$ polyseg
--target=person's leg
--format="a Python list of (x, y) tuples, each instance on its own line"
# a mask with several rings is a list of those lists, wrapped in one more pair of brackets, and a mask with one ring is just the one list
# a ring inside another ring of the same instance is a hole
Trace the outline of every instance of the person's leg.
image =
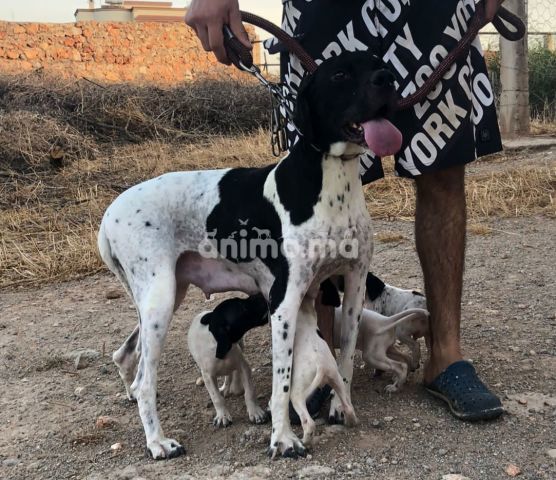
[(466, 209), (464, 179), (464, 165), (421, 175), (415, 178), (417, 193), (415, 224), (416, 245), (423, 272), (428, 308), (430, 313), (431, 329), (431, 343), (429, 357), (424, 373), (424, 383), (429, 383), (439, 375), (448, 366), (462, 358), (460, 347), (460, 323), (465, 244), (466, 218)]
[(445, 401), (454, 415), (461, 419), (471, 421), (493, 419), (505, 412), (500, 401), (481, 381), (472, 365), (462, 359), (460, 340), (461, 303), (464, 265), (466, 222), (466, 212), (464, 178), (464, 166), (457, 166), (416, 177), (417, 195), (416, 222), (416, 244), (423, 271), (427, 301), (431, 321), (429, 349), (429, 358), (424, 371), (424, 385), (429, 392)]

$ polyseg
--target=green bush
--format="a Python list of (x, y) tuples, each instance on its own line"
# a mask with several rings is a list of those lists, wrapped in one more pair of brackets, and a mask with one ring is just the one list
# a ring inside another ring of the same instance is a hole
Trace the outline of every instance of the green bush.
[[(547, 49), (542, 47), (536, 47), (529, 50), (528, 64), (529, 70), (529, 97), (531, 117), (547, 121), (556, 121), (556, 52)], [(496, 97), (499, 98), (501, 86), (500, 81), (500, 59), (499, 52), (491, 52), (487, 57), (487, 65), (491, 78)]]

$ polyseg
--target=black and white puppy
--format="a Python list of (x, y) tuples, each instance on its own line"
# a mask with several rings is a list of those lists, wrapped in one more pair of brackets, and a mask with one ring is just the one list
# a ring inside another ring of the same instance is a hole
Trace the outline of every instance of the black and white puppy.
[(257, 404), (255, 391), (250, 368), (238, 343), (249, 329), (268, 324), (268, 304), (261, 294), (243, 299), (239, 298), (227, 299), (221, 303), (212, 311), (206, 311), (199, 314), (193, 319), (188, 334), (188, 341), (189, 351), (200, 369), (204, 382), (216, 411), (216, 415), (213, 422), (216, 427), (225, 427), (232, 423), (232, 418), (226, 406), (225, 400), (217, 386), (217, 377), (231, 375), (236, 372), (241, 380), (245, 396), (245, 401), (250, 421), (256, 424), (265, 423), (268, 419), (268, 414)]
[[(176, 440), (166, 437), (160, 424), (156, 405), (157, 371), (167, 332), (174, 312), (185, 298), (188, 286), (193, 283), (209, 295), (214, 292), (241, 291), (250, 295), (261, 292), (270, 304), (273, 360), (272, 427), (269, 455), (296, 456), (305, 452), (304, 446), (291, 429), (288, 412), (291, 380), (284, 372), (291, 367), (296, 321), (301, 302), (308, 291), (316, 292), (321, 281), (333, 274), (345, 275), (345, 287), (342, 334), (338, 364), (349, 391), (353, 372), (353, 356), (364, 295), (364, 284), (372, 253), (372, 232), (359, 175), (359, 155), (369, 149), (381, 157), (395, 152), (401, 147), (401, 133), (386, 119), (393, 111), (396, 99), (393, 77), (379, 58), (366, 52), (345, 52), (321, 63), (315, 73), (304, 79), (297, 95), (295, 121), (303, 136), (279, 163), (262, 168), (243, 168), (169, 173), (137, 185), (122, 193), (107, 209), (100, 226), (98, 245), (102, 259), (127, 289), (138, 311), (139, 325), (113, 356), (130, 396), (136, 398), (146, 437), (147, 449), (155, 459), (170, 458), (183, 454), (185, 450)], [(331, 414), (341, 418), (342, 407), (336, 397), (331, 406)]]
[[(421, 293), (415, 290), (402, 289), (388, 284), (369, 271), (366, 281), (366, 287), (365, 308), (376, 312), (386, 317), (390, 317), (398, 313), (411, 309), (418, 309), (427, 310), (427, 304), (425, 296)], [(428, 317), (426, 321), (420, 317), (414, 317), (416, 320), (410, 321), (402, 322), (396, 326), (396, 336), (399, 341), (410, 349), (411, 353), (409, 360), (409, 368), (413, 371), (419, 368), (421, 356), (420, 344), (416, 340), (423, 337), (428, 341), (429, 330)]]

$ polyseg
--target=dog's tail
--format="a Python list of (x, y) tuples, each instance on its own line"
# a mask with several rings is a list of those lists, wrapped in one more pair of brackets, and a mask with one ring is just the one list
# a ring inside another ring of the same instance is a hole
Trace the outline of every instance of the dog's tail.
[(399, 324), (403, 322), (408, 321), (413, 318), (420, 316), (428, 317), (429, 313), (427, 310), (418, 308), (413, 308), (398, 313), (390, 317), (386, 317), (388, 321), (387, 325), (380, 328), (375, 332), (374, 331), (375, 335), (379, 335), (394, 328)]

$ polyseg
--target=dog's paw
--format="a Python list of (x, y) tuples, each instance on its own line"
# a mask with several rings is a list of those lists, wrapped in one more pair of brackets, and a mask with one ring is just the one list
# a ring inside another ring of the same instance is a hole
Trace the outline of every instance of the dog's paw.
[(230, 413), (226, 411), (219, 413), (214, 417), (213, 421), (213, 425), (218, 428), (225, 428), (231, 425), (232, 423), (232, 417)]
[(271, 443), (267, 451), (268, 455), (271, 459), (275, 459), (280, 455), (284, 458), (291, 458), (306, 457), (307, 451), (304, 445), (291, 430), (280, 435), (273, 434), (271, 438)]
[(358, 425), (359, 421), (352, 407), (351, 409), (347, 409), (343, 412), (344, 418), (344, 422), (345, 426), (349, 427), (353, 427), (357, 425)]
[(185, 448), (175, 440), (173, 439), (162, 438), (162, 439), (149, 442), (147, 445), (147, 452), (154, 460), (171, 459), (185, 454)]
[(263, 410), (261, 407), (257, 406), (255, 408), (248, 412), (250, 422), (256, 424), (263, 424), (267, 422), (270, 418), (270, 412)]

